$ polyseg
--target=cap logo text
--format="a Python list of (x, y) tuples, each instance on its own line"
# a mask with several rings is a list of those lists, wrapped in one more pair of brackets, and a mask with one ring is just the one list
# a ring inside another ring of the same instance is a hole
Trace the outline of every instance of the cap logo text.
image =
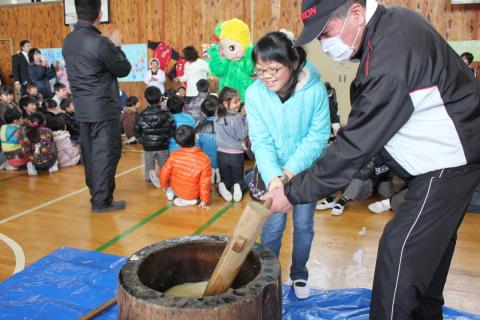
[(301, 17), (302, 21), (304, 21), (308, 19), (317, 14), (317, 10), (316, 7), (312, 7), (302, 12)]

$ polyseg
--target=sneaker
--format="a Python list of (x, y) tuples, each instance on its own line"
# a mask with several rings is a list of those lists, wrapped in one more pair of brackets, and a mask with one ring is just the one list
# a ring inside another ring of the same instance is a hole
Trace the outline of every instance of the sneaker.
[(135, 144), (137, 141), (135, 137), (132, 137), (128, 139), (123, 141), (122, 144)]
[(37, 176), (38, 174), (36, 169), (34, 165), (32, 164), (34, 163), (28, 162), (27, 165), (27, 172), (28, 176)]
[(323, 210), (330, 209), (334, 207), (336, 203), (335, 200), (331, 202), (328, 202), (325, 198), (317, 203), (316, 208), (318, 210)]
[(228, 202), (232, 200), (232, 195), (230, 191), (228, 191), (224, 183), (222, 183), (222, 182), (218, 184), (218, 191), (223, 198)]
[(195, 199), (196, 200), (186, 200), (178, 197), (173, 200), (173, 204), (176, 206), (193, 206), (197, 204), (199, 202)]
[(374, 213), (380, 213), (388, 211), (391, 209), (390, 201), (389, 199), (385, 199), (385, 200), (380, 201), (372, 203), (373, 204), (368, 205), (368, 209)]
[(172, 201), (174, 199), (175, 195), (171, 187), (169, 187), (165, 192), (166, 196), (169, 201)]
[(241, 188), (239, 184), (237, 183), (238, 184), (234, 184), (233, 189), (233, 200), (236, 202), (242, 201), (241, 200), (243, 196)]
[(58, 161), (56, 161), (53, 166), (49, 168), (48, 172), (51, 173), (58, 172), (59, 170), (58, 165)]
[(306, 299), (310, 297), (310, 289), (307, 284), (307, 281), (302, 279), (300, 280), (294, 280), (293, 283), (293, 287), (295, 296), (299, 299)]
[(112, 201), (110, 205), (106, 207), (100, 208), (92, 208), (92, 212), (95, 213), (100, 213), (107, 212), (118, 211), (126, 208), (126, 201), (122, 200), (117, 200), (119, 201)]
[(7, 171), (17, 171), (18, 169), (18, 167), (11, 166), (10, 164), (6, 163), (5, 168), (3, 168)]
[(337, 216), (341, 216), (343, 214), (344, 210), (344, 206), (340, 205), (342, 204), (336, 203), (331, 212), (332, 215)]
[(157, 188), (159, 189), (161, 188), (161, 184), (159, 179), (155, 171), (156, 170), (150, 170), (149, 173), (150, 182)]

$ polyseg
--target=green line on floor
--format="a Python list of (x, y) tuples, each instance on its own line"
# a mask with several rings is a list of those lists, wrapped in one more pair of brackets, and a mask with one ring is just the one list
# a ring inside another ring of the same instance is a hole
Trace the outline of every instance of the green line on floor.
[(233, 206), (234, 202), (235, 201), (231, 201), (226, 205), (218, 212), (206, 223), (194, 232), (193, 235), (198, 235), (200, 234), (206, 229), (214, 223), (222, 216)]
[(103, 251), (111, 246), (128, 235), (129, 234), (135, 231), (144, 225), (160, 215), (169, 209), (173, 206), (172, 204), (168, 204), (149, 216), (139, 222), (119, 235), (115, 237), (98, 248), (94, 251), (100, 252)]

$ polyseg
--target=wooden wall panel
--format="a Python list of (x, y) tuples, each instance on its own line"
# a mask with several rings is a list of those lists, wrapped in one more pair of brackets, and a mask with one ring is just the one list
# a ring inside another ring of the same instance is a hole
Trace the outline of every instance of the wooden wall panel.
[[(112, 28), (118, 28), (123, 36), (123, 43), (145, 43), (149, 40), (160, 40), (172, 44), (178, 51), (188, 45), (193, 45), (200, 49), (200, 44), (212, 41), (214, 28), (218, 21), (236, 17), (242, 19), (251, 27), (254, 41), (269, 31), (285, 28), (298, 35), (301, 29), (300, 14), (301, 0), (198, 0), (194, 1), (174, 0), (110, 0), (110, 23), (99, 26), (102, 32)], [(19, 41), (23, 39), (30, 39), (35, 47), (60, 47), (64, 38), (71, 30), (63, 24), (63, 3), (51, 3), (0, 7), (0, 37), (12, 38), (17, 49)], [(418, 11), (428, 18), (444, 37), (450, 40), (480, 40), (480, 5), (451, 5), (449, 0), (381, 0), (380, 3), (388, 5), (402, 5)], [(122, 83), (122, 87), (132, 94), (142, 97), (143, 83)]]

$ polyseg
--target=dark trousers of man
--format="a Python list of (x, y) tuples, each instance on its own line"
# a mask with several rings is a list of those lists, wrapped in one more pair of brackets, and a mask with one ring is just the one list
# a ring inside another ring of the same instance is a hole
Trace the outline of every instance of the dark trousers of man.
[(82, 154), (84, 161), (86, 183), (90, 191), (91, 199), (92, 209), (104, 208), (110, 205), (113, 199), (113, 193), (115, 189), (115, 176), (117, 167), (121, 154), (121, 132), (120, 121), (117, 119), (106, 121), (89, 123), (79, 122)]
[(244, 153), (237, 154), (233, 154), (217, 151), (217, 160), (221, 178), (221, 180), (225, 185), (227, 189), (231, 189), (234, 184), (238, 183), (243, 191), (244, 187)]
[(456, 243), (457, 232), (473, 193), (480, 179), (480, 165), (476, 164), (440, 170), (418, 176), (409, 182), (409, 189), (394, 218), (386, 225), (379, 244), (373, 287), (370, 315), (370, 319), (382, 320), (427, 319), (442, 319), (443, 291)]

